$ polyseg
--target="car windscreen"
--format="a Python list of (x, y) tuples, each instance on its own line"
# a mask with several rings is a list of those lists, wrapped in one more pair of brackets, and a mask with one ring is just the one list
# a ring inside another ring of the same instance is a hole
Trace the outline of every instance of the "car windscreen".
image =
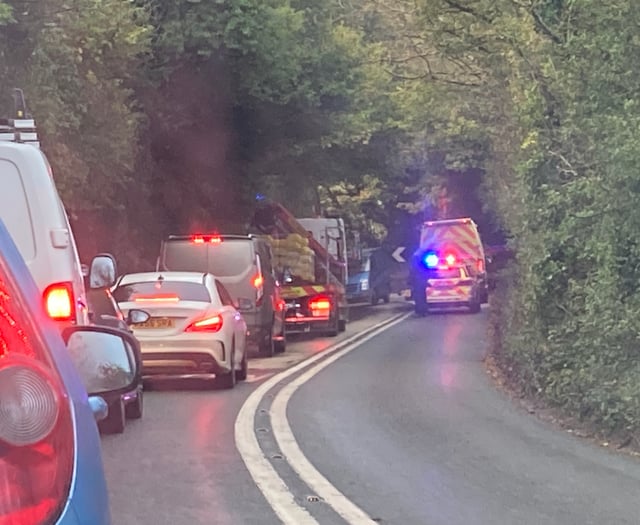
[(170, 281), (150, 281), (125, 284), (118, 287), (113, 291), (113, 296), (118, 303), (140, 300), (169, 299), (183, 301), (212, 302), (209, 292), (204, 284), (190, 282)]
[(170, 241), (165, 243), (164, 248), (162, 266), (168, 271), (196, 271), (207, 272), (219, 277), (228, 277), (237, 275), (244, 272), (253, 263), (252, 240), (225, 240), (217, 244), (195, 244), (189, 241)]

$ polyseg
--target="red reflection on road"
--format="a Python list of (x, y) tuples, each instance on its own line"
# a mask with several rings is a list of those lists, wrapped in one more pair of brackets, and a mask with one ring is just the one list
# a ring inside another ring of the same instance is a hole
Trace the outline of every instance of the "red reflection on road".
[(463, 323), (458, 319), (454, 319), (452, 323), (448, 324), (444, 333), (444, 337), (440, 355), (440, 364), (439, 368), (440, 384), (447, 389), (449, 389), (456, 386), (456, 380), (458, 373), (458, 360), (456, 359), (460, 343), (459, 339), (463, 329)]
[[(220, 426), (222, 405), (224, 401), (222, 397), (216, 396), (205, 401), (203, 400), (198, 404), (193, 422), (193, 428), (189, 429), (196, 449), (202, 452), (211, 450), (212, 446), (215, 442), (219, 441), (221, 432)], [(212, 391), (211, 394), (216, 394)]]

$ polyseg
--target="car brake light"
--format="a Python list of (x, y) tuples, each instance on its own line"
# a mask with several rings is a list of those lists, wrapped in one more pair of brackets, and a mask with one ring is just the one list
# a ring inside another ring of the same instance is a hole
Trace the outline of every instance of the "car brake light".
[(8, 278), (1, 278), (5, 268), (0, 262), (0, 444), (2, 451), (0, 458), (0, 525), (37, 525), (54, 522), (67, 500), (74, 463), (74, 433), (69, 402), (64, 392), (60, 376), (43, 349), (41, 340), (33, 333), (34, 322), (18, 296), (11, 294), (16, 285)]
[(51, 285), (44, 291), (44, 300), (46, 311), (51, 318), (57, 321), (71, 321), (75, 316), (75, 307), (72, 287), (71, 283), (66, 282)]
[(140, 294), (132, 296), (133, 302), (179, 302), (180, 298), (174, 294), (157, 294), (147, 295)]
[(220, 244), (222, 241), (222, 237), (218, 235), (212, 235), (208, 236), (200, 235), (195, 235), (190, 237), (191, 242), (194, 244), (203, 244), (207, 243), (214, 244)]
[(485, 272), (484, 271), (484, 262), (482, 259), (478, 259), (477, 262), (477, 269), (479, 273)]
[(318, 297), (313, 299), (309, 303), (309, 308), (313, 311), (325, 311), (331, 309), (332, 305), (330, 298), (326, 297)]
[(199, 320), (195, 322), (188, 326), (185, 330), (187, 332), (217, 332), (221, 329), (223, 324), (223, 318), (219, 315), (214, 315), (214, 316)]
[(456, 259), (455, 255), (451, 254), (447, 254), (445, 258), (446, 263), (448, 266), (452, 266), (456, 263)]

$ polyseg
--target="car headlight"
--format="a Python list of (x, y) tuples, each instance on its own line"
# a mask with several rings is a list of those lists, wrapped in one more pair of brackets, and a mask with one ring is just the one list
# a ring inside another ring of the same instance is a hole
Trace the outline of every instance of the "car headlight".
[(368, 279), (362, 279), (360, 282), (360, 289), (363, 291), (367, 291), (369, 288), (369, 283)]

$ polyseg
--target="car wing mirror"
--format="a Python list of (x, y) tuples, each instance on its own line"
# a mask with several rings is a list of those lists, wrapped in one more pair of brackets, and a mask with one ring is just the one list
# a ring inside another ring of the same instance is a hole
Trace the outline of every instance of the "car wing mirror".
[(135, 325), (142, 324), (148, 321), (151, 317), (149, 313), (143, 310), (139, 309), (132, 309), (128, 311), (127, 318), (127, 324), (131, 326), (131, 325)]
[[(133, 387), (138, 382), (140, 372), (136, 358), (136, 349), (139, 353), (139, 342), (130, 334), (118, 329), (100, 326), (74, 326), (66, 328), (62, 333), (72, 360), (90, 397), (101, 396), (119, 392), (125, 392)], [(93, 414), (102, 415), (100, 407), (96, 407)]]
[(116, 262), (113, 256), (109, 254), (99, 254), (92, 259), (89, 272), (89, 284), (91, 289), (100, 289), (109, 288), (115, 284), (117, 272), (117, 267)]

